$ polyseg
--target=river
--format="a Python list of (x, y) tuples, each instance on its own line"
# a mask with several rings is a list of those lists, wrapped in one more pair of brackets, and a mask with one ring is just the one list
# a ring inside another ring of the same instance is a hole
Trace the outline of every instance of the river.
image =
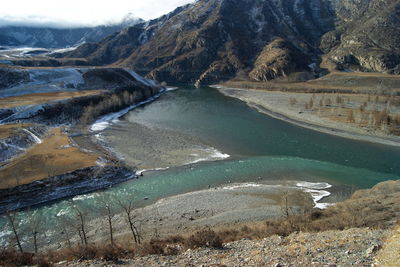
[[(99, 139), (129, 164), (145, 169), (154, 169), (161, 168), (166, 170), (144, 172), (144, 178), (123, 183), (107, 190), (118, 197), (133, 196), (142, 206), (164, 197), (229, 183), (258, 182), (276, 184), (292, 181), (303, 182), (323, 182), (333, 185), (332, 192), (340, 192), (347, 188), (368, 188), (381, 181), (400, 178), (400, 148), (346, 139), (310, 130), (269, 117), (250, 108), (241, 101), (227, 97), (212, 88), (200, 88), (182, 87), (177, 90), (167, 92), (154, 102), (131, 111), (117, 121), (113, 121), (109, 127), (96, 134)], [(51, 227), (53, 219), (68, 212), (70, 205), (67, 199), (43, 206), (34, 210), (21, 213), (20, 217), (27, 218), (33, 213), (40, 213)], [(93, 194), (73, 198), (89, 207), (99, 205)]]

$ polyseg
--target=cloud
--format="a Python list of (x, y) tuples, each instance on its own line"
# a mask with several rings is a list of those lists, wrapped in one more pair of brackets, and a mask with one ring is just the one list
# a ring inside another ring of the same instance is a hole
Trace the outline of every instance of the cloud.
[(61, 0), (57, 1), (47, 0), (11, 0), (2, 2), (0, 13), (0, 26), (8, 26), (12, 25), (19, 26), (46, 27), (63, 28), (114, 24), (120, 22), (129, 13), (133, 13), (137, 18), (150, 19), (156, 18), (171, 11), (177, 7), (189, 3), (194, 2), (194, 0), (155, 0), (115, 0), (109, 1), (87, 0)]

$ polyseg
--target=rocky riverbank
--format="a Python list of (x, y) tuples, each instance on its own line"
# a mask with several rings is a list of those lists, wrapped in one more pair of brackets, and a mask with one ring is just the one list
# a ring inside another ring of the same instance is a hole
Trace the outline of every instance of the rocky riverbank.
[[(377, 251), (381, 246), (385, 237), (391, 232), (387, 230), (380, 230), (365, 228), (359, 229), (350, 229), (342, 231), (328, 231), (317, 233), (306, 233), (302, 232), (292, 234), (288, 237), (274, 236), (260, 240), (243, 240), (226, 243), (223, 249), (190, 249), (179, 255), (175, 256), (169, 256), (153, 255), (144, 257), (140, 257), (132, 260), (123, 260), (111, 265), (144, 267), (151, 266), (222, 266), (230, 267), (239, 266), (291, 266), (308, 267), (313, 266), (317, 267), (334, 266), (371, 266), (374, 262)], [(83, 262), (63, 263), (59, 266), (87, 266), (96, 267), (111, 263), (106, 263), (102, 261), (81, 261)]]
[[(80, 136), (86, 132), (85, 127), (99, 117), (109, 113), (119, 111), (153, 99), (165, 89), (154, 82), (143, 78), (131, 70), (119, 68), (40, 68), (20, 69), (6, 68), (0, 73), (8, 82), (0, 87), (0, 158), (1, 162), (0, 171), (1, 182), (0, 213), (41, 204), (51, 201), (98, 190), (136, 177), (134, 168), (128, 169), (103, 150), (81, 147), (82, 143), (73, 142), (72, 136)], [(17, 74), (21, 75), (22, 79), (16, 80)]]
[(34, 206), (61, 199), (91, 192), (104, 188), (110, 187), (114, 185), (137, 177), (134, 171), (123, 167), (111, 166), (100, 167), (96, 166), (88, 168), (82, 169), (51, 177), (47, 179), (39, 180), (28, 184), (6, 189), (0, 189), (0, 214), (11, 211)]
[[(109, 262), (101, 260), (79, 261), (61, 261), (58, 266), (102, 266), (110, 264), (117, 266), (302, 266), (306, 267), (313, 266), (323, 267), (330, 266), (395, 266), (400, 258), (398, 254), (393, 253), (398, 247), (398, 220), (400, 216), (400, 181), (388, 181), (379, 184), (371, 189), (358, 191), (349, 199), (323, 211), (315, 210), (310, 213), (301, 214), (297, 217), (283, 219), (274, 224), (262, 223), (255, 224), (252, 217), (247, 224), (233, 222), (218, 226), (212, 223), (207, 226), (215, 231), (213, 235), (227, 241), (219, 248), (202, 247), (194, 249), (187, 249), (187, 245), (179, 243), (179, 237), (166, 239), (165, 243), (152, 241), (156, 246), (144, 245), (143, 252), (160, 255), (117, 257), (121, 260)], [(173, 209), (173, 198), (156, 204), (153, 208), (159, 210), (159, 226), (168, 229), (169, 220), (162, 220), (165, 208)], [(243, 190), (229, 197), (229, 201), (217, 201), (210, 199), (216, 209), (230, 205), (235, 206), (239, 203), (235, 199), (248, 195), (247, 191)], [(198, 210), (197, 215), (190, 213), (188, 217), (182, 216), (186, 221), (185, 226), (197, 221), (202, 221), (201, 216), (204, 210)], [(169, 231), (171, 236), (181, 235), (190, 237), (196, 229), (192, 228), (186, 232), (184, 228)], [(184, 195), (173, 197), (180, 200), (180, 205), (176, 206), (176, 211), (184, 212), (187, 199)], [(229, 213), (237, 211), (243, 214), (247, 213), (237, 207), (220, 215), (227, 223), (231, 217)], [(191, 193), (190, 197), (201, 198), (204, 192)], [(220, 188), (214, 197), (221, 197), (219, 193), (226, 196)], [(151, 208), (147, 207), (142, 213), (148, 215)], [(104, 244), (106, 240), (100, 242)]]

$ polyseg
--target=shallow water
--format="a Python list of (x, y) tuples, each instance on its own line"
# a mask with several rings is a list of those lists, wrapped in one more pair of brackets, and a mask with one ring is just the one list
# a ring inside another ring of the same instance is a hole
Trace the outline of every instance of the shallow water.
[[(175, 144), (168, 146), (157, 146), (157, 151), (150, 155), (160, 155), (174, 149), (170, 146), (176, 146), (192, 149), (191, 144), (201, 148), (215, 148), (221, 153), (229, 154), (230, 158), (222, 161), (204, 162), (182, 166), (165, 166), (152, 167), (171, 167), (166, 171), (146, 172), (143, 178), (118, 185), (106, 191), (120, 198), (135, 198), (138, 205), (151, 203), (163, 197), (230, 183), (257, 182), (276, 184), (284, 183), (288, 181), (325, 182), (338, 187), (346, 187), (367, 188), (387, 179), (400, 179), (400, 148), (365, 142), (359, 142), (313, 131), (271, 118), (250, 108), (240, 101), (224, 96), (214, 89), (208, 88), (181, 88), (162, 95), (157, 101), (129, 112), (119, 122), (115, 122), (101, 133), (102, 139), (120, 155), (129, 162), (130, 158), (137, 160), (140, 156), (135, 149), (138, 145), (132, 135), (134, 127), (143, 127), (163, 132), (155, 142), (167, 142), (178, 135), (185, 144)], [(50, 229), (57, 215), (66, 214), (72, 205), (67, 201), (61, 201), (38, 208), (35, 212), (41, 213)], [(94, 193), (81, 197), (75, 197), (75, 201), (95, 211), (94, 207), (99, 205)], [(23, 212), (20, 216), (28, 219), (29, 212)], [(186, 160), (196, 161), (193, 155)], [(0, 217), (0, 227), (4, 221)]]
[[(400, 176), (400, 148), (364, 142), (355, 141), (317, 132), (280, 121), (259, 113), (238, 100), (223, 96), (217, 90), (209, 88), (194, 89), (190, 88), (182, 88), (178, 90), (169, 92), (152, 104), (132, 111), (123, 118), (123, 124), (135, 123), (144, 125), (148, 127), (157, 127), (177, 131), (194, 137), (224, 153), (231, 155), (231, 160), (245, 159), (250, 163), (253, 157), (258, 167), (253, 169), (255, 176), (264, 176), (271, 172), (277, 171), (275, 167), (267, 167), (269, 159), (275, 157), (292, 157), (301, 161), (305, 159), (320, 161), (322, 166), (328, 163), (335, 163), (332, 172), (339, 172), (344, 176), (331, 178), (329, 174), (327, 178), (340, 183), (344, 183), (361, 187), (369, 187), (378, 182), (391, 177)], [(344, 167), (355, 167), (363, 170), (383, 173), (377, 179), (361, 178), (362, 175), (350, 174), (346, 178)], [(115, 131), (111, 126), (106, 135), (117, 136), (122, 135), (123, 129), (116, 127)], [(130, 141), (125, 139), (114, 143), (112, 147), (116, 149), (127, 146)], [(293, 160), (282, 169), (289, 168), (293, 164), (298, 164), (297, 160)], [(124, 158), (129, 158), (129, 154), (124, 154)], [(325, 178), (322, 172), (320, 177)], [(217, 162), (215, 166), (221, 164)], [(151, 174), (156, 176), (161, 174)]]

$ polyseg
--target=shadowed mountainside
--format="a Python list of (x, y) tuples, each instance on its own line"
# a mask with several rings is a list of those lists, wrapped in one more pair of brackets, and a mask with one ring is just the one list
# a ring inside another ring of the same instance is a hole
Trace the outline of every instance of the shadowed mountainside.
[(108, 37), (98, 43), (87, 43), (63, 56), (73, 58), (87, 58), (91, 64), (117, 64), (132, 67), (153, 79), (161, 81), (206, 84), (239, 76), (259, 81), (263, 81), (289, 75), (294, 72), (308, 72), (318, 77), (322, 71), (318, 67), (322, 60), (322, 67), (331, 69), (348, 69), (398, 74), (400, 59), (398, 27), (400, 4), (398, 0), (383, 1), (379, 0), (344, 1), (330, 0), (281, 0), (277, 1), (221, 0), (201, 0), (192, 4), (181, 7), (170, 13), (157, 19), (127, 28)]

